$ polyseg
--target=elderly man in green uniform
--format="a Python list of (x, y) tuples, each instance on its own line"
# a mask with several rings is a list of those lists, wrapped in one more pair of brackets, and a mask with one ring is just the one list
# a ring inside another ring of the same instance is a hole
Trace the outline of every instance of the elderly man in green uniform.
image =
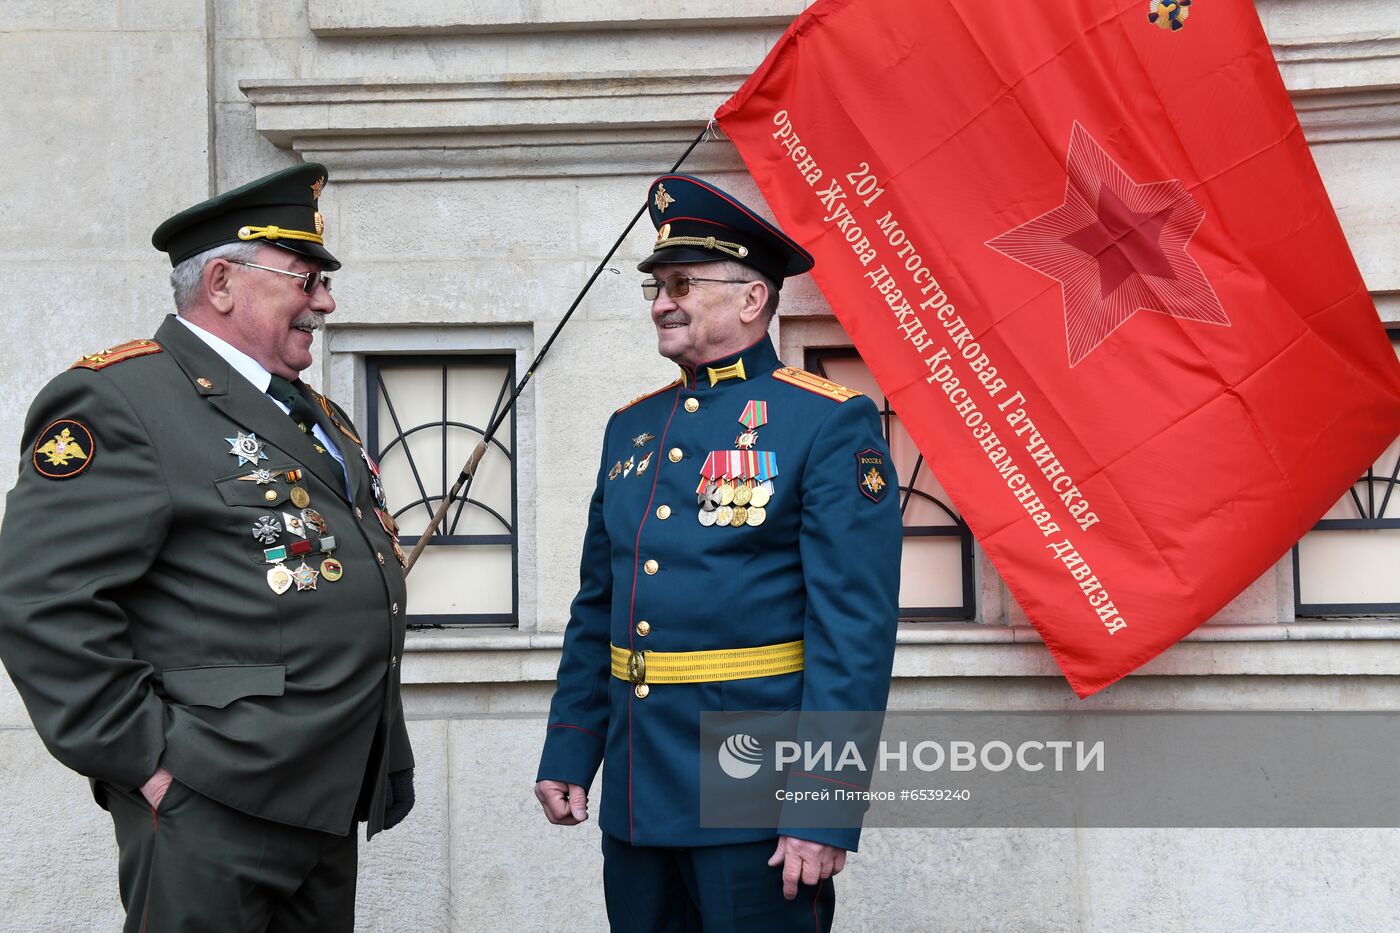
[(901, 531), (894, 475), (875, 406), (859, 393), (781, 364), (767, 334), (784, 278), (808, 271), (814, 262), (806, 251), (758, 214), (707, 181), (671, 174), (653, 182), (648, 203), (658, 232), (654, 252), (640, 265), (661, 354), (681, 366), (677, 381), (620, 409), (609, 421), (583, 549), (580, 589), (571, 612), (535, 790), (551, 823), (572, 825), (588, 818), (587, 789), (604, 761), (601, 816), (606, 903), (614, 931), (712, 931), (829, 929), (835, 905), (832, 881), (858, 842), (859, 828), (726, 829), (700, 825), (700, 711), (787, 710), (882, 711), (886, 704), (895, 638)]
[[(344, 412), (297, 378), (310, 365), (313, 336), (334, 308), (328, 273), (341, 265), (325, 247), (318, 203), (326, 168), (306, 163), (271, 175), (183, 211), (159, 225), (152, 243), (170, 256), (176, 309), (154, 335), (83, 357), (41, 390), (26, 419), (18, 482), (8, 497), (0, 543), (0, 654), (44, 742), (59, 761), (91, 779), (95, 797), (114, 819), (126, 931), (340, 931), (353, 929), (357, 857), (355, 821), (366, 821), (369, 836), (402, 820), (413, 803), (412, 759), (398, 690), (406, 587), (375, 467)], [(51, 530), (60, 516), (66, 532), (59, 541)]]

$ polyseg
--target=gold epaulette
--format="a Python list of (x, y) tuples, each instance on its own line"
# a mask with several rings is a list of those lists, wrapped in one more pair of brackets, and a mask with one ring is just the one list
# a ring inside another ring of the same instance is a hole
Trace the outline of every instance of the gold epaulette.
[(830, 381), (809, 372), (791, 367), (785, 367), (775, 371), (772, 376), (779, 380), (836, 401), (843, 402), (863, 394), (864, 393)]
[(683, 379), (680, 378), (661, 388), (637, 397), (619, 408), (615, 413), (619, 413), (647, 399), (663, 393), (680, 385), (683, 383)]
[(99, 370), (111, 365), (133, 358), (163, 352), (163, 348), (155, 340), (142, 338), (129, 341), (90, 355), (81, 356), (70, 368), (86, 368), (92, 370)]

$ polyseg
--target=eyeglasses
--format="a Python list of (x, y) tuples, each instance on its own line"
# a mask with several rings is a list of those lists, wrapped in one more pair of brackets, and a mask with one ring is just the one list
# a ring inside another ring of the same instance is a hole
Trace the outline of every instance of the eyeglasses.
[(305, 294), (310, 295), (314, 293), (318, 285), (324, 285), (328, 293), (331, 289), (331, 276), (323, 272), (298, 273), (235, 259), (229, 259), (228, 262), (243, 266), (262, 270), (302, 280), (302, 289)]
[(693, 283), (750, 284), (752, 280), (731, 280), (712, 278), (706, 278), (683, 275), (677, 275), (664, 279), (650, 278), (642, 281), (641, 286), (644, 297), (647, 301), (655, 301), (663, 287), (670, 298), (677, 298), (684, 297)]

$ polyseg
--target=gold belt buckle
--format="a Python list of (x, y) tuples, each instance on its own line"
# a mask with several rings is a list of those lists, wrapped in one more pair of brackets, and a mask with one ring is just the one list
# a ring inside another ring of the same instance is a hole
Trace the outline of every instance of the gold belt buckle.
[(634, 685), (641, 685), (646, 683), (646, 661), (644, 652), (635, 650), (629, 650), (627, 665), (628, 682)]

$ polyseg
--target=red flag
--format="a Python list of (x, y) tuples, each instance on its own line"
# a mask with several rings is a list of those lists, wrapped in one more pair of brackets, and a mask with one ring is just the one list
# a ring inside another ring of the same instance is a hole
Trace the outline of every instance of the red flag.
[(1080, 696), (1095, 692), (1154, 657), (1209, 617), (1286, 552), (1400, 431), (1400, 371), (1310, 157), (1251, 0), (1150, 4), (1144, 0), (1035, 4), (956, 0), (819, 0), (793, 24), (755, 74), (718, 113), (783, 227), (817, 257), (816, 280), (936, 473)]

